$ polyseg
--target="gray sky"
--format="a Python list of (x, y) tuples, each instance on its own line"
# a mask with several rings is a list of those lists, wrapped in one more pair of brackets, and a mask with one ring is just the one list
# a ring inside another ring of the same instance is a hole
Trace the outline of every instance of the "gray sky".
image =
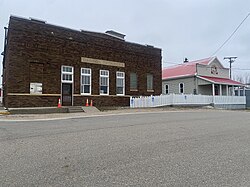
[[(4, 32), (3, 27), (7, 26), (10, 14), (27, 18), (31, 17), (45, 20), (49, 23), (75, 29), (81, 29), (93, 31), (104, 32), (110, 29), (126, 34), (125, 40), (142, 44), (148, 44), (153, 45), (162, 49), (163, 63), (163, 67), (173, 65), (173, 63), (181, 63), (186, 56), (190, 60), (195, 60), (210, 57), (223, 43), (230, 35), (240, 23), (250, 12), (250, 0), (104, 0), (21, 0), (0, 0), (0, 28), (1, 26), (0, 39), (2, 42), (0, 46), (0, 51), (3, 51)], [(233, 75), (250, 73), (250, 39), (249, 35), (250, 27), (250, 15), (237, 32), (231, 39), (216, 55), (225, 67), (229, 67), (229, 63), (222, 58), (225, 56), (238, 56), (237, 60), (233, 64)]]

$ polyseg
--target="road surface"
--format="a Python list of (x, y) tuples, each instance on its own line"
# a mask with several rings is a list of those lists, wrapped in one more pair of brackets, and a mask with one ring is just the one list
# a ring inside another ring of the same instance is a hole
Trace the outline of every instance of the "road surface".
[(87, 117), (71, 119), (64, 119), (36, 121), (0, 121), (0, 186), (59, 186), (91, 186), (95, 187), (108, 186), (190, 186), (250, 186), (250, 112), (240, 111), (205, 110), (182, 110), (178, 111), (156, 111), (145, 113), (119, 114), (105, 116)]

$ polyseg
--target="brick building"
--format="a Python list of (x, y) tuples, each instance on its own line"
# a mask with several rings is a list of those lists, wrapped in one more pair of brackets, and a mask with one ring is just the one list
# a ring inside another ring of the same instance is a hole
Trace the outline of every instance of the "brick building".
[(83, 30), (79, 31), (49, 24), (44, 21), (33, 19), (27, 19), (11, 16), (9, 22), (3, 61), (3, 100), (4, 106), (8, 108), (21, 107), (49, 107), (56, 106), (60, 97), (63, 106), (79, 106), (84, 105), (86, 99), (93, 100), (95, 106), (129, 106), (129, 96), (148, 95), (157, 95), (161, 94), (161, 49), (146, 45), (142, 45), (125, 41), (124, 35), (113, 31), (108, 31), (105, 33), (91, 32)]

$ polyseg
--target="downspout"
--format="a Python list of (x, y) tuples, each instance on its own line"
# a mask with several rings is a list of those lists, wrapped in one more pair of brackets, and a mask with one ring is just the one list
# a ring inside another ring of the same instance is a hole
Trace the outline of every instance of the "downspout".
[(196, 62), (196, 66), (195, 79), (195, 87), (196, 93), (194, 94), (198, 95), (199, 94), (198, 89), (198, 80), (197, 76), (198, 74), (198, 70), (197, 65), (198, 65)]
[(7, 34), (8, 28), (6, 27), (4, 27), (5, 32), (4, 39), (4, 49), (3, 53), (0, 54), (3, 55), (3, 70), (5, 67), (5, 57), (6, 53), (7, 39)]
[(1, 73), (2, 81), (2, 94), (3, 102), (3, 106), (5, 106), (5, 96), (4, 98), (5, 94), (5, 72), (4, 74), (5, 70), (5, 66), (6, 54), (7, 40), (7, 36), (8, 28), (6, 27), (4, 27), (5, 32), (4, 37), (4, 51), (0, 54), (3, 55), (2, 68), (2, 75)]

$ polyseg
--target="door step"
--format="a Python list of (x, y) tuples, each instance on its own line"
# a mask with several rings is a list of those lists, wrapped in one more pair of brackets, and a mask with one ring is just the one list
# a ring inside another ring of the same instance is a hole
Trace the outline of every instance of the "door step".
[(100, 110), (93, 106), (88, 106), (90, 107), (82, 107), (82, 110), (86, 113), (99, 113), (100, 111)]
[(69, 106), (71, 107), (66, 107), (68, 108), (68, 112), (71, 113), (85, 112), (84, 111), (82, 108), (82, 106)]

